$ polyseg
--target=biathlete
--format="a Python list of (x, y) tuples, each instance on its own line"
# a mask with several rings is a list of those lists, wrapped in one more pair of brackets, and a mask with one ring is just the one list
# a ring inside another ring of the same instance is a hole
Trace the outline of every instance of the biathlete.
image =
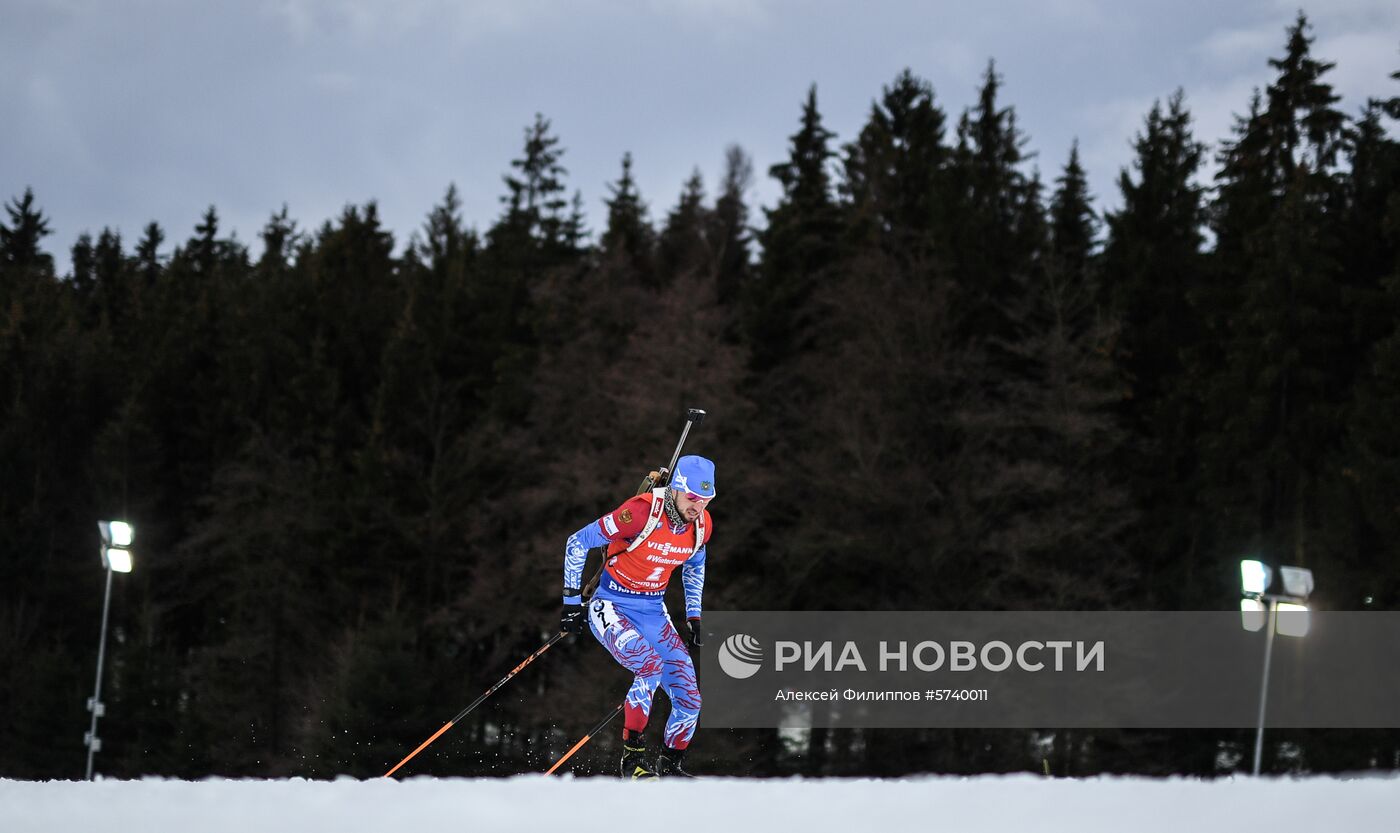
[[(615, 660), (635, 675), (626, 695), (621, 776), (636, 779), (690, 775), (681, 767), (696, 726), (701, 705), (694, 664), (688, 649), (702, 645), (701, 602), (705, 578), (706, 546), (714, 530), (707, 506), (716, 495), (714, 463), (703, 457), (691, 455), (679, 459), (667, 486), (642, 493), (568, 537), (565, 550), (562, 630), (577, 634), (586, 626)], [(644, 734), (657, 687), (665, 688), (672, 705), (658, 752), (650, 756)], [(688, 635), (683, 638), (675, 628), (663, 600), (671, 573), (681, 567)], [(597, 588), (584, 607), (581, 578), (589, 548), (608, 547)]]

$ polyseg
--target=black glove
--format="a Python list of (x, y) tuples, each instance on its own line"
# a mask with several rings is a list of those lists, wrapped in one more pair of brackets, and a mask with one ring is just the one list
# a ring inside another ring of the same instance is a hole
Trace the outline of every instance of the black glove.
[(687, 620), (688, 629), (690, 633), (689, 644), (692, 648), (697, 648), (703, 646), (704, 642), (704, 635), (701, 624), (701, 618), (691, 618)]
[(584, 615), (584, 608), (582, 604), (564, 604), (561, 613), (561, 631), (570, 634), (581, 634), (586, 626)]

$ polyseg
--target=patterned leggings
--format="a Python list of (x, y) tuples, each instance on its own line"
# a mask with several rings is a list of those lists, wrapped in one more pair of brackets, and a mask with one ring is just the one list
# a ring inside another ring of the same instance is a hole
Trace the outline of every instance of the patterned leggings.
[(666, 745), (675, 749), (686, 749), (695, 730), (701, 703), (694, 665), (684, 642), (672, 624), (661, 597), (624, 598), (601, 591), (589, 604), (589, 622), (592, 633), (618, 662), (635, 675), (627, 694), (625, 708), (625, 729), (639, 732), (645, 729), (657, 686), (664, 687), (672, 705), (663, 738)]

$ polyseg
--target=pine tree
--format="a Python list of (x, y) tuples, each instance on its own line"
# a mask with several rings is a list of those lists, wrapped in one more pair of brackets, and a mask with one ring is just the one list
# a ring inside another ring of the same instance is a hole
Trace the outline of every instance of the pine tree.
[(149, 291), (155, 286), (161, 275), (163, 267), (159, 250), (165, 236), (163, 231), (157, 223), (151, 222), (145, 227), (142, 238), (135, 249), (136, 267), (140, 276), (143, 291)]
[(1388, 334), (1394, 312), (1383, 298), (1382, 280), (1392, 271), (1399, 255), (1395, 238), (1386, 227), (1391, 211), (1390, 202), (1400, 190), (1400, 144), (1387, 136), (1383, 122), (1385, 107), (1381, 101), (1371, 100), (1363, 110), (1348, 137), (1346, 152), (1350, 165), (1344, 184), (1345, 203), (1338, 242), (1341, 278), (1354, 318), (1358, 344), (1363, 348), (1376, 342)]
[(1286, 56), (1270, 62), (1279, 74), (1224, 151), (1215, 221), (1218, 270), (1209, 321), (1224, 352), (1204, 388), (1206, 490), (1229, 541), (1252, 543), (1286, 563), (1316, 567), (1329, 548), (1322, 543), (1330, 536), (1345, 535), (1337, 521), (1344, 515), (1327, 502), (1329, 471), (1358, 354), (1340, 284), (1338, 250), (1343, 181), (1337, 167), (1345, 136), (1345, 117), (1333, 107), (1337, 97), (1323, 78), (1332, 65), (1312, 58), (1307, 20), (1301, 15), (1289, 30)]
[(1204, 156), (1204, 145), (1194, 140), (1182, 92), (1176, 92), (1169, 101), (1166, 114), (1157, 102), (1145, 119), (1145, 130), (1134, 139), (1136, 179), (1125, 168), (1117, 180), (1123, 200), (1122, 210), (1107, 215), (1108, 234), (1103, 265), (1106, 301), (1123, 317), (1124, 327), (1119, 356), (1132, 386), (1131, 395), (1136, 422), (1147, 418), (1182, 370), (1180, 354), (1200, 338), (1199, 316), (1187, 303), (1203, 280), (1202, 231), (1205, 220), (1203, 188), (1194, 182)]
[(1098, 227), (1098, 217), (1092, 206), (1085, 172), (1079, 160), (1077, 139), (1072, 146), (1070, 156), (1062, 174), (1056, 181), (1058, 186), (1050, 204), (1049, 242), (1050, 268), (1092, 289), (1092, 280), (1088, 273)]
[(510, 162), (516, 173), (503, 176), (510, 193), (501, 198), (507, 210), (492, 232), (492, 242), (508, 245), (532, 245), (546, 255), (557, 255), (561, 249), (568, 249), (569, 218), (565, 215), (564, 181), (567, 171), (560, 162), (563, 152), (559, 146), (559, 139), (550, 132), (550, 122), (538, 113), (531, 126), (526, 129), (523, 156)]
[[(34, 270), (39, 274), (53, 275), (53, 257), (42, 250), (41, 241), (51, 233), (46, 216), (34, 206), (33, 190), (27, 187), (22, 197), (12, 199), (5, 209), (9, 219), (8, 225), (0, 222), (0, 276), (16, 275), (25, 270)], [(6, 277), (6, 285), (14, 279)]]
[(576, 189), (570, 203), (570, 211), (563, 224), (561, 238), (563, 244), (562, 249), (563, 254), (577, 254), (583, 251), (588, 244), (591, 233), (587, 228), (582, 192)]
[(25, 556), (0, 559), (0, 614), (9, 625), (0, 630), (0, 664), (25, 672), (5, 674), (0, 681), (0, 769), (14, 777), (69, 778), (81, 770), (80, 750), (53, 743), (73, 721), (85, 719), (82, 693), (91, 680), (86, 657), (74, 648), (98, 615), (88, 593), (101, 594), (89, 564), (72, 556), (85, 550), (83, 505), (90, 498), (82, 456), (93, 427), (86, 391), (80, 384), (84, 354), (80, 332), (72, 320), (71, 292), (54, 275), (53, 258), (42, 246), (50, 232), (48, 218), (36, 207), (32, 191), (5, 205), (8, 222), (0, 222), (0, 451), (8, 475), (0, 481), (0, 524), (13, 551)]
[(115, 323), (120, 321), (128, 304), (129, 289), (126, 279), (127, 264), (123, 253), (120, 235), (109, 228), (104, 228), (95, 245), (90, 234), (82, 232), (71, 250), (72, 273), (69, 282), (74, 295), (80, 323), (86, 330), (95, 330), (101, 322)]
[[(1355, 609), (1394, 610), (1400, 603), (1400, 573), (1395, 568), (1397, 536), (1400, 532), (1400, 512), (1394, 498), (1400, 488), (1400, 447), (1394, 427), (1394, 416), (1400, 406), (1400, 327), (1375, 345), (1372, 359), (1358, 385), (1355, 413), (1348, 428), (1348, 466), (1343, 473), (1353, 484), (1368, 525), (1367, 534), (1360, 539), (1351, 557), (1335, 559), (1334, 565), (1337, 571), (1345, 570), (1345, 586), (1355, 588), (1356, 594), (1342, 600)], [(1386, 305), (1389, 309), (1400, 309), (1400, 278), (1392, 276)]]
[(870, 116), (856, 141), (845, 147), (843, 188), (850, 203), (848, 225), (854, 240), (884, 247), (893, 257), (923, 263), (947, 242), (946, 216), (949, 194), (944, 180), (950, 151), (943, 143), (945, 115), (935, 104), (932, 86), (906, 69), (883, 92), (880, 100), (872, 104)]
[[(804, 101), (799, 130), (789, 138), (789, 160), (768, 170), (783, 189), (776, 206), (766, 210), (768, 225), (757, 234), (762, 250), (757, 270), (743, 295), (741, 344), (748, 344), (751, 375), (743, 381), (742, 393), (759, 405), (741, 457), (750, 468), (748, 487), (769, 496), (771, 521), (745, 538), (753, 555), (753, 573), (735, 579), (753, 587), (767, 570), (801, 557), (803, 550), (791, 537), (803, 528), (803, 519), (811, 509), (790, 487), (794, 461), (801, 451), (820, 446), (822, 421), (813, 417), (814, 398), (833, 389), (823, 367), (811, 367), (809, 357), (819, 353), (825, 356), (845, 331), (839, 328), (837, 288), (829, 284), (842, 272), (842, 212), (834, 197), (829, 165), (834, 155), (831, 143), (835, 135), (823, 126), (814, 85)], [(802, 578), (790, 586), (783, 605), (798, 597), (806, 583)]]
[(1097, 222), (1076, 147), (1072, 151), (1051, 198), (1046, 237), (1046, 256), (1032, 273), (1025, 295), (1013, 312), (1018, 336), (1004, 346), (1013, 359), (995, 381), (989, 408), (964, 412), (986, 421), (969, 435), (985, 447), (978, 462), (992, 467), (982, 473), (976, 493), (991, 524), (981, 536), (985, 580), (978, 583), (984, 603), (1015, 609), (1104, 609), (1122, 602), (1130, 574), (1123, 535), (1134, 518), (1114, 463), (1126, 441), (1113, 408), (1120, 398), (1120, 384), (1111, 357), (1118, 322), (1097, 304), (1096, 246)]
[(70, 251), (70, 260), (72, 264), (72, 271), (69, 276), (69, 281), (76, 298), (85, 326), (92, 327), (94, 296), (96, 290), (95, 259), (93, 242), (90, 232), (81, 232)]
[(352, 597), (342, 590), (350, 570), (336, 564), (335, 516), (326, 512), (327, 466), (281, 438), (254, 435), (238, 452), (223, 460), (201, 502), (200, 517), (177, 551), (189, 574), (189, 584), (170, 605), (175, 616), (196, 616), (201, 627), (184, 663), (182, 687), (186, 695), (181, 729), (195, 756), (194, 772), (215, 770), (234, 775), (260, 775), (287, 753), (298, 715), (296, 696), (305, 686), (335, 625), (347, 613), (336, 609), (336, 601)]
[(289, 215), (287, 206), (284, 204), (278, 213), (272, 215), (264, 226), (260, 235), (263, 242), (263, 253), (258, 263), (259, 269), (267, 279), (288, 270), (299, 246), (303, 244), (304, 238)]
[[(1363, 301), (1358, 305), (1357, 328), (1364, 336), (1381, 329), (1383, 336), (1374, 340), (1355, 385), (1355, 404), (1348, 427), (1346, 465), (1341, 474), (1354, 493), (1367, 522), (1345, 567), (1359, 598), (1350, 599), (1360, 609), (1394, 609), (1400, 602), (1400, 572), (1395, 569), (1400, 521), (1395, 496), (1400, 488), (1400, 443), (1395, 442), (1394, 415), (1400, 407), (1400, 329), (1395, 323), (1400, 314), (1400, 143), (1385, 136), (1380, 115), (1400, 120), (1400, 95), (1385, 102), (1369, 102), (1357, 124), (1350, 148), (1351, 166), (1343, 255), (1350, 287)], [(1379, 293), (1370, 290), (1377, 282), (1384, 288)], [(1390, 77), (1400, 82), (1400, 71)]]
[(790, 137), (789, 160), (771, 167), (769, 174), (780, 182), (783, 192), (776, 207), (767, 211), (768, 224), (760, 236), (763, 247), (762, 267), (759, 278), (751, 284), (749, 303), (749, 330), (754, 349), (754, 362), (759, 369), (770, 368), (804, 350), (804, 317), (811, 314), (812, 293), (836, 256), (840, 214), (834, 199), (828, 164), (834, 154), (829, 144), (835, 135), (823, 126), (813, 84), (804, 103), (799, 131)]
[(501, 199), (508, 208), (487, 233), (481, 271), (472, 286), (473, 322), (481, 359), (492, 371), (491, 385), (481, 391), (494, 410), (519, 416), (527, 406), (526, 381), (536, 357), (541, 316), (533, 309), (534, 297), (561, 271), (568, 272), (577, 267), (584, 237), (581, 200), (577, 195), (568, 214), (560, 140), (550, 132), (550, 122), (539, 115), (526, 131), (523, 155), (510, 163), (517, 173), (504, 178), (510, 192)]
[(1160, 102), (1155, 102), (1135, 140), (1134, 174), (1124, 168), (1117, 179), (1124, 206), (1107, 216), (1108, 236), (1102, 260), (1100, 297), (1105, 308), (1122, 323), (1113, 357), (1123, 384), (1117, 409), (1133, 439), (1118, 463), (1123, 470), (1135, 473), (1132, 484), (1136, 505), (1146, 508), (1134, 549), (1142, 554), (1143, 590), (1157, 607), (1182, 608), (1191, 605), (1203, 558), (1195, 521), (1198, 465), (1196, 435), (1201, 426), (1194, 392), (1200, 367), (1184, 365), (1183, 355), (1200, 355), (1204, 331), (1200, 304), (1205, 303), (1206, 262), (1202, 252), (1205, 215), (1203, 188), (1195, 182), (1206, 148), (1192, 137), (1190, 115), (1179, 90), (1169, 99), (1165, 113)]
[(1020, 169), (1028, 157), (1022, 152), (1027, 141), (1017, 127), (1014, 111), (997, 103), (1002, 80), (990, 64), (979, 92), (978, 104), (960, 118), (950, 174), (954, 277), (959, 289), (964, 321), (962, 328), (967, 335), (1008, 337), (1015, 327), (1007, 318), (1005, 311), (1016, 303), (1039, 254), (1042, 208), (1035, 195), (1040, 185)]
[[(726, 151), (724, 167), (719, 184), (719, 195), (712, 208), (706, 205), (703, 181), (697, 169), (686, 182), (676, 205), (669, 214), (658, 244), (658, 262), (663, 277), (679, 275), (697, 269), (715, 283), (718, 303), (737, 308), (753, 277), (750, 255), (751, 232), (749, 228), (746, 194), (752, 183), (752, 163), (741, 148), (731, 145)], [(731, 341), (739, 338), (739, 319), (731, 316), (727, 336)]]
[(481, 387), (489, 384), (492, 369), (474, 355), (475, 335), (461, 323), (472, 320), (471, 283), (477, 276), (477, 242), (474, 233), (463, 226), (456, 186), (449, 186), (441, 202), (431, 210), (420, 236), (415, 235), (401, 269), (406, 291), (396, 299), (400, 308), (382, 353), (368, 449), (355, 465), (362, 487), (355, 494), (372, 520), (364, 534), (384, 543), (384, 569), (404, 595), (427, 610), (444, 605), (453, 587), (474, 560), (453, 556), (469, 498), (465, 488), (473, 474), (468, 447), (479, 422)]
[(658, 273), (662, 280), (668, 280), (681, 272), (699, 267), (708, 270), (712, 257), (709, 236), (711, 213), (706, 207), (703, 180), (697, 168), (685, 182), (675, 207), (668, 213), (665, 224), (658, 239), (657, 254)]
[(752, 184), (753, 171), (751, 158), (737, 145), (732, 145), (726, 149), (724, 166), (707, 237), (713, 250), (715, 277), (719, 303), (737, 306), (753, 277), (750, 245), (752, 238), (749, 225), (746, 195)]
[(211, 275), (216, 267), (223, 247), (218, 237), (218, 229), (219, 223), (216, 208), (211, 205), (203, 216), (201, 223), (195, 227), (197, 236), (191, 239), (186, 252), (198, 274)]
[[(761, 448), (750, 454), (755, 467), (751, 488), (762, 489), (772, 510), (764, 527), (748, 540), (750, 551), (764, 554), (749, 565), (757, 574), (744, 577), (756, 587), (770, 586), (772, 574), (789, 575), (778, 596), (773, 588), (761, 591), (776, 607), (807, 610), (831, 606), (884, 609), (956, 609), (963, 585), (956, 573), (966, 539), (960, 534), (952, 487), (969, 460), (952, 407), (971, 392), (965, 382), (978, 374), (978, 357), (957, 339), (949, 284), (929, 281), (876, 249), (838, 263), (818, 291), (823, 335), (787, 369), (802, 396), (764, 404), (765, 416), (782, 428), (767, 428), (767, 444), (780, 447), (781, 466), (769, 466)], [(795, 482), (824, 484), (824, 488), (796, 496), (784, 485)], [(898, 547), (900, 540), (926, 541), (926, 547)], [(918, 579), (932, 574), (944, 578), (934, 583)], [(852, 395), (852, 380), (859, 380), (859, 395)]]
[(318, 312), (316, 332), (307, 334), (313, 341), (323, 341), (334, 372), (337, 410), (328, 425), (333, 429), (334, 442), (341, 448), (353, 447), (359, 440), (360, 426), (369, 422), (374, 406), (382, 349), (394, 322), (400, 290), (398, 263), (393, 255), (394, 236), (381, 225), (376, 204), (372, 201), (361, 208), (347, 205), (335, 226), (327, 223), (319, 233), (316, 248), (305, 266), (310, 269)]
[(630, 152), (623, 155), (621, 176), (618, 181), (609, 186), (610, 198), (605, 201), (608, 209), (607, 227), (601, 239), (602, 254), (607, 257), (625, 260), (641, 280), (649, 279), (653, 268), (651, 263), (655, 237), (647, 218), (647, 209), (638, 192), (632, 173), (632, 158)]
[(124, 321), (130, 289), (128, 285), (128, 266), (119, 232), (105, 227), (98, 239), (94, 252), (96, 274), (99, 290), (99, 303), (104, 319), (110, 324), (118, 326)]

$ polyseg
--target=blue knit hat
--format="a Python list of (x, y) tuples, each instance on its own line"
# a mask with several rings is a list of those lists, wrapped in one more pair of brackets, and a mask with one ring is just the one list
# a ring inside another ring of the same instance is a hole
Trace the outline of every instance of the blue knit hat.
[(696, 455), (687, 455), (678, 460), (675, 470), (670, 479), (670, 488), (687, 492), (699, 497), (708, 499), (716, 496), (715, 479), (715, 464), (709, 459)]

